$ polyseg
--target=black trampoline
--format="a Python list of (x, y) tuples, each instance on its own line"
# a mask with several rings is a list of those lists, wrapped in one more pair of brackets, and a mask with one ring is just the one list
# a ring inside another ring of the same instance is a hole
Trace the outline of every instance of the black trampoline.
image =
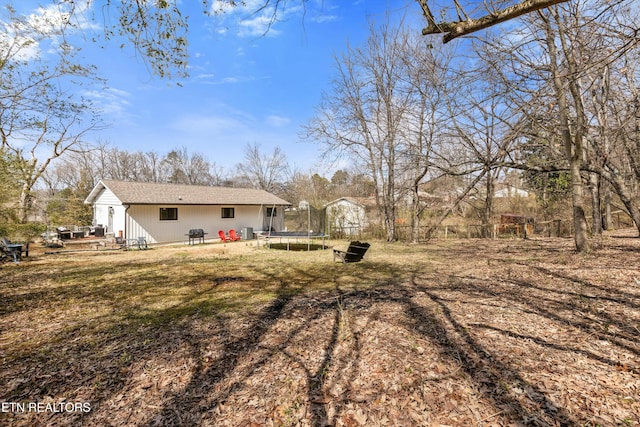
[(317, 233), (301, 231), (266, 231), (261, 233), (257, 233), (258, 240), (264, 240), (264, 246), (272, 249), (296, 251), (306, 251), (330, 249), (325, 243), (326, 236), (322, 233)]

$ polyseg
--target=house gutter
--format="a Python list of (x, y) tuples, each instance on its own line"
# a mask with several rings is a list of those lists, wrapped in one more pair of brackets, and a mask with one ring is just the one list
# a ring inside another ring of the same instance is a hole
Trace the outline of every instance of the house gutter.
[(130, 207), (130, 204), (123, 204), (124, 207), (125, 205), (124, 218), (125, 221), (124, 226), (124, 234), (123, 238), (124, 238), (126, 242), (127, 237), (128, 239), (127, 226), (127, 222), (128, 224), (127, 217), (128, 213), (127, 212)]

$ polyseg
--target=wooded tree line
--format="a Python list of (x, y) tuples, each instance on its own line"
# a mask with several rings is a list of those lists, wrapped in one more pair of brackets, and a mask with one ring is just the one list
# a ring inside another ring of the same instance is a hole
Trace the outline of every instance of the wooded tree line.
[[(372, 193), (373, 184), (367, 176), (354, 171), (338, 170), (329, 178), (313, 173), (292, 170), (284, 153), (277, 146), (271, 153), (261, 150), (257, 144), (245, 146), (242, 162), (225, 170), (207, 159), (200, 153), (190, 153), (187, 147), (178, 148), (162, 154), (152, 151), (129, 151), (103, 144), (96, 147), (77, 149), (67, 154), (42, 174), (40, 190), (31, 193), (38, 202), (26, 210), (39, 217), (44, 212), (46, 222), (53, 225), (92, 224), (92, 209), (83, 201), (100, 179), (194, 185), (258, 188), (273, 192), (294, 203), (304, 200), (315, 206), (320, 206), (338, 197), (368, 195)], [(6, 156), (0, 158), (3, 173), (0, 177), (1, 202), (3, 207), (0, 212), (5, 222), (19, 222), (19, 172), (13, 169), (14, 163)]]
[(417, 183), (445, 174), (466, 176), (468, 185), (460, 189), (459, 200), (482, 187), (479, 193), (484, 199), (483, 223), (487, 225), (491, 218), (495, 181), (509, 169), (521, 169), (532, 184), (537, 184), (542, 200), (549, 194), (539, 185), (551, 178), (565, 176), (572, 205), (576, 249), (588, 249), (587, 211), (592, 213), (592, 232), (599, 235), (607, 225), (606, 216), (614, 194), (640, 228), (638, 204), (640, 145), (638, 98), (639, 28), (638, 3), (634, 1), (603, 2), (595, 1), (575, 1), (535, 12), (520, 20), (514, 28), (474, 39), (466, 51), (455, 50), (416, 35), (403, 21), (373, 25), (368, 43), (362, 47), (351, 47), (336, 59), (336, 75), (331, 92), (326, 94), (318, 115), (307, 128), (309, 135), (325, 144), (333, 152), (347, 152), (353, 158), (357, 158), (374, 179), (380, 215), (384, 218), (388, 241), (397, 238), (394, 228), (399, 198), (412, 194), (414, 218), (412, 224), (415, 237), (424, 203), (417, 195)]

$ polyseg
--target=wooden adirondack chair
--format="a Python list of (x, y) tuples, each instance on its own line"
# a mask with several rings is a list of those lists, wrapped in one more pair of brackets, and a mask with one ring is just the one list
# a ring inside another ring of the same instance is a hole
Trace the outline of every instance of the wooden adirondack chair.
[(14, 262), (17, 263), (22, 259), (23, 252), (27, 258), (29, 254), (29, 241), (25, 244), (18, 243), (14, 243), (9, 240), (4, 236), (0, 241), (0, 251), (2, 254), (0, 258), (1, 259), (13, 258)]
[(241, 240), (241, 236), (239, 234), (238, 235), (234, 229), (230, 229), (232, 230), (229, 230), (229, 236), (232, 241), (237, 241)]
[(232, 240), (227, 236), (223, 230), (219, 230), (218, 232), (219, 238), (220, 236), (221, 241), (226, 243), (227, 242)]
[(356, 241), (352, 241), (349, 245), (348, 249), (344, 251), (333, 249), (334, 263), (338, 259), (344, 263), (360, 262), (371, 245), (369, 243)]

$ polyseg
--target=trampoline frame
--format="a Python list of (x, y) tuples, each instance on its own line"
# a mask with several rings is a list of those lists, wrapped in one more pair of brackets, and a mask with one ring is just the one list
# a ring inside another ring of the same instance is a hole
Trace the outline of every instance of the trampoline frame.
[(263, 246), (270, 248), (272, 243), (287, 244), (287, 250), (290, 250), (290, 243), (300, 243), (300, 240), (306, 240), (308, 246), (307, 251), (311, 250), (312, 241), (316, 239), (322, 239), (322, 248), (328, 248), (325, 243), (325, 238), (327, 237), (323, 232), (322, 234), (309, 232), (297, 231), (282, 231), (278, 232), (274, 231), (264, 231), (266, 232), (256, 233), (258, 242), (258, 246), (260, 246), (260, 239), (264, 240)]

